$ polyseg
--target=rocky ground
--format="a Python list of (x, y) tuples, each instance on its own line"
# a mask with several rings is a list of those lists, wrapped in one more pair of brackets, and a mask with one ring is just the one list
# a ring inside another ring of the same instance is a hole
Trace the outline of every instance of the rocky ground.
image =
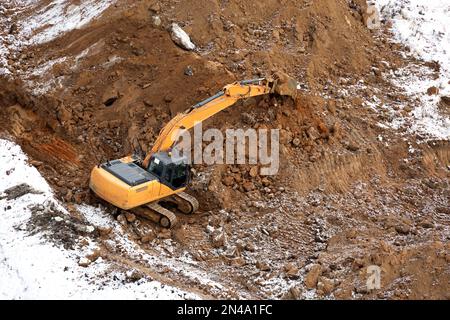
[[(44, 176), (70, 217), (64, 232), (46, 215), (33, 215), (42, 208), (32, 208), (26, 231), (45, 233), (51, 242), (72, 251), (86, 236), (96, 243), (95, 253), (81, 260), (81, 266), (89, 269), (99, 257), (138, 279), (152, 279), (211, 298), (448, 299), (449, 286), (450, 169), (448, 67), (441, 61), (423, 60), (395, 38), (391, 8), (385, 4), (380, 29), (369, 30), (366, 1), (316, 1), (266, 0), (261, 2), (223, 1), (134, 1), (122, 0), (58, 1), (14, 1), (0, 5), (0, 119), (3, 137), (18, 143), (29, 157), (29, 162)], [(180, 217), (181, 223), (169, 232), (145, 220), (107, 206), (88, 191), (90, 168), (102, 161), (121, 157), (137, 149), (148, 150), (163, 125), (178, 112), (218, 91), (224, 84), (241, 79), (270, 75), (281, 70), (296, 79), (301, 85), (297, 99), (270, 97), (247, 100), (205, 122), (204, 128), (279, 128), (281, 133), (280, 172), (275, 176), (260, 176), (257, 168), (247, 165), (194, 166), (195, 178), (188, 192), (200, 199), (200, 211), (191, 217)], [(381, 266), (381, 290), (367, 290), (367, 266)], [(410, 77), (426, 84), (420, 96), (407, 91)], [(181, 33), (174, 34), (174, 22), (190, 36), (191, 43)], [(78, 225), (94, 227), (89, 233)]]

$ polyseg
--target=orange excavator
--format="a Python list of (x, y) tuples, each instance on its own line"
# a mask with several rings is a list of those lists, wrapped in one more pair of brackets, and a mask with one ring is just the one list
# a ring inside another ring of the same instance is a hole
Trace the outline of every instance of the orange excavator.
[(192, 196), (184, 192), (190, 180), (190, 167), (185, 158), (173, 155), (171, 151), (183, 131), (192, 128), (195, 124), (203, 121), (223, 110), (233, 105), (239, 100), (272, 93), (294, 96), (298, 85), (294, 79), (284, 77), (276, 80), (268, 80), (264, 78), (237, 82), (227, 85), (218, 93), (176, 115), (161, 131), (151, 151), (142, 159), (134, 155), (100, 164), (93, 168), (90, 179), (90, 188), (99, 197), (121, 209), (128, 210), (157, 222), (164, 228), (172, 228), (176, 222), (176, 215), (170, 209), (175, 205), (178, 210), (185, 214), (193, 214), (199, 207), (198, 201)]

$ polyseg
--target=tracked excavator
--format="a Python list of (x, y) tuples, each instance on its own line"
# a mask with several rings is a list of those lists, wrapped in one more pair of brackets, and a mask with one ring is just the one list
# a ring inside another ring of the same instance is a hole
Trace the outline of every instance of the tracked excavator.
[(177, 218), (171, 209), (175, 208), (185, 214), (192, 214), (197, 210), (199, 205), (196, 198), (184, 192), (190, 180), (190, 168), (185, 158), (174, 156), (171, 151), (183, 131), (191, 128), (197, 123), (205, 120), (225, 109), (233, 105), (239, 100), (272, 93), (276, 93), (280, 95), (295, 95), (297, 87), (296, 81), (286, 76), (275, 80), (270, 80), (263, 78), (236, 82), (226, 86), (216, 94), (192, 106), (185, 111), (178, 114), (163, 127), (152, 149), (143, 159), (135, 155), (128, 156), (100, 164), (93, 168), (90, 178), (90, 189), (99, 197), (120, 209), (127, 210), (156, 222), (165, 228), (171, 228), (176, 224)]

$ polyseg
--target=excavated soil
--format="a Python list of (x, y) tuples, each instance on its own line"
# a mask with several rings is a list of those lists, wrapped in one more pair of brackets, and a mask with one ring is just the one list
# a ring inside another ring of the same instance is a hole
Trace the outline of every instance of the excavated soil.
[[(434, 141), (377, 125), (389, 117), (388, 111), (368, 109), (363, 103), (376, 92), (387, 102), (408, 104), (413, 102), (381, 76), (383, 72), (400, 68), (410, 63), (424, 65), (421, 61), (406, 60), (400, 52), (406, 49), (389, 41), (386, 32), (371, 32), (364, 24), (365, 1), (327, 1), (266, 0), (257, 2), (227, 1), (131, 1), (121, 0), (85, 28), (67, 33), (53, 41), (27, 48), (11, 59), (14, 75), (0, 78), (0, 120), (3, 136), (12, 137), (24, 150), (53, 187), (59, 198), (68, 205), (84, 203), (105, 205), (88, 191), (90, 169), (101, 161), (118, 158), (140, 149), (147, 152), (164, 124), (178, 112), (218, 91), (222, 86), (235, 80), (265, 76), (282, 71), (297, 79), (301, 85), (298, 98), (265, 97), (242, 102), (207, 121), (203, 128), (281, 128), (280, 171), (276, 176), (261, 177), (248, 165), (195, 166), (195, 178), (188, 192), (200, 199), (200, 211), (193, 216), (180, 217), (181, 223), (168, 234), (152, 223), (138, 218), (140, 225), (153, 230), (156, 240), (170, 236), (175, 244), (174, 257), (189, 254), (225, 288), (220, 293), (198, 283), (191, 283), (175, 272), (164, 270), (157, 274), (142, 262), (119, 254), (105, 245), (103, 257), (130, 267), (159, 280), (198, 291), (209, 297), (298, 298), (313, 290), (317, 297), (409, 299), (449, 299), (450, 145), (448, 141)], [(193, 53), (174, 45), (166, 28), (172, 22), (178, 22), (198, 47)], [(381, 289), (370, 291), (365, 287), (369, 265), (381, 266)], [(144, 250), (152, 252), (152, 242), (141, 234), (134, 224), (125, 222), (124, 227)], [(49, 61), (57, 61), (41, 74), (34, 75), (26, 71)], [(155, 27), (154, 16), (160, 16), (161, 25)]]

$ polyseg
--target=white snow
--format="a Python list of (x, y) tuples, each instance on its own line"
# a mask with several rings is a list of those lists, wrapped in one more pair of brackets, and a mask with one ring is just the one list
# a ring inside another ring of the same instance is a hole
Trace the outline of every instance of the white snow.
[(120, 248), (121, 252), (130, 257), (135, 257), (140, 260), (151, 266), (153, 270), (158, 270), (162, 269), (169, 270), (181, 276), (190, 280), (209, 287), (212, 292), (225, 294), (224, 286), (211, 278), (211, 274), (204, 270), (199, 266), (197, 261), (193, 261), (185, 250), (181, 255), (174, 254), (174, 247), (171, 239), (166, 239), (159, 244), (154, 242), (151, 243), (153, 251), (159, 254), (150, 254), (144, 250), (138, 245), (123, 231), (110, 214), (106, 213), (102, 208), (96, 208), (86, 205), (79, 205), (77, 208), (79, 212), (83, 214), (90, 223), (98, 227), (108, 227), (112, 228), (111, 240), (109, 240), (111, 245)]
[[(89, 241), (89, 245), (71, 250), (67, 250), (52, 244), (42, 238), (42, 234), (29, 235), (26, 231), (26, 223), (31, 218), (30, 206), (53, 202), (59, 210), (65, 214), (69, 214), (55, 199), (51, 189), (45, 180), (34, 167), (27, 164), (27, 158), (19, 146), (9, 141), (0, 139), (0, 173), (3, 177), (0, 181), (0, 195), (8, 188), (25, 182), (42, 193), (38, 194), (27, 194), (14, 200), (0, 199), (0, 299), (155, 299), (191, 299), (199, 298), (195, 295), (161, 283), (144, 278), (132, 283), (123, 282), (127, 275), (111, 269), (110, 263), (105, 261), (100, 258), (85, 268), (78, 265), (79, 260), (85, 259), (86, 254), (97, 246), (95, 242)], [(99, 210), (91, 209), (90, 221), (100, 224), (107, 224), (107, 218)]]
[[(54, 0), (48, 5), (26, 19), (21, 24), (20, 38), (29, 38), (29, 44), (38, 44), (50, 41), (64, 33), (75, 29), (79, 29), (87, 24), (97, 17), (112, 4), (116, 1), (114, 0), (85, 0), (76, 5), (66, 0)], [(35, 33), (37, 29), (39, 32)]]
[[(64, 34), (73, 30), (82, 28), (96, 19), (117, 0), (85, 0), (73, 5), (70, 0), (56, 0), (52, 1), (46, 6), (42, 6), (42, 2), (37, 0), (15, 0), (5, 4), (0, 3), (0, 27), (8, 28), (15, 19), (16, 21), (17, 32), (13, 34), (0, 35), (0, 75), (4, 74), (9, 75), (12, 73), (8, 60), (11, 55), (16, 55), (18, 51), (26, 47), (44, 43), (51, 41)], [(5, 12), (3, 17), (1, 11)], [(22, 14), (26, 18), (21, 18)]]
[[(406, 93), (417, 101), (409, 115), (395, 119), (395, 126), (408, 126), (408, 132), (416, 133), (433, 138), (449, 140), (450, 136), (450, 117), (441, 113), (438, 107), (440, 96), (450, 96), (450, 23), (450, 0), (374, 0), (375, 4), (378, 8), (383, 18), (391, 22), (394, 40), (407, 45), (411, 50), (410, 54), (425, 61), (437, 61), (441, 67), (438, 79), (433, 79), (429, 68), (412, 66), (397, 72), (386, 75), (394, 84), (403, 89)], [(440, 89), (439, 95), (428, 96), (426, 92), (432, 85)]]
[(450, 2), (447, 0), (430, 0), (426, 1), (420, 0), (377, 0), (376, 3), (381, 11), (382, 16), (387, 19), (392, 21), (395, 39), (409, 46), (412, 53), (422, 58), (427, 61), (438, 61), (445, 68), (449, 71), (450, 37), (450, 27), (449, 23), (450, 15)]

